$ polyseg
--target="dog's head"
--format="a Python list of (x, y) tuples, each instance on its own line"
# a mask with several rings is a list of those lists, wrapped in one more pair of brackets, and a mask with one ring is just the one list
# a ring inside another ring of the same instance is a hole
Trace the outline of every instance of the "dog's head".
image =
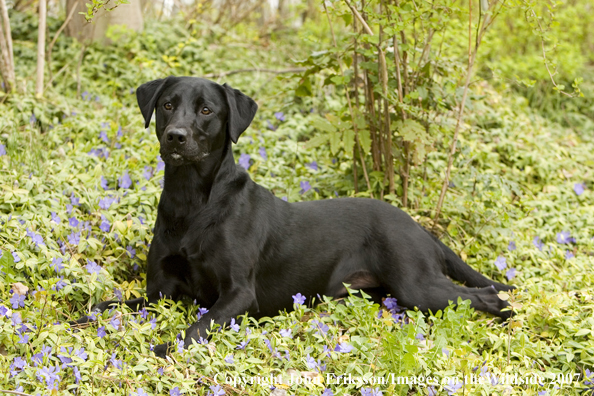
[(191, 77), (172, 77), (146, 82), (136, 90), (138, 104), (145, 120), (145, 128), (148, 128), (154, 110), (156, 110), (156, 131), (160, 146), (161, 156), (166, 163), (176, 166), (196, 163), (209, 156), (212, 152), (223, 149), (230, 141), (236, 143), (241, 133), (247, 129), (257, 110), (257, 104), (249, 97), (225, 84), (221, 85), (206, 79)]

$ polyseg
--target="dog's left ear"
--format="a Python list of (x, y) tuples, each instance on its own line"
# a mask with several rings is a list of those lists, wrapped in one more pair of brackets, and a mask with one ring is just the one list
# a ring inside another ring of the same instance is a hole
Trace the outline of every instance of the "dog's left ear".
[(145, 120), (145, 128), (149, 127), (152, 116), (155, 109), (156, 102), (164, 89), (174, 77), (171, 76), (164, 79), (157, 79), (143, 84), (137, 88), (136, 93), (138, 105)]
[(232, 88), (226, 84), (224, 84), (227, 100), (229, 108), (228, 123), (227, 122), (228, 133), (233, 142), (236, 143), (239, 137), (248, 127), (252, 121), (256, 113), (258, 106), (255, 101), (238, 90)]

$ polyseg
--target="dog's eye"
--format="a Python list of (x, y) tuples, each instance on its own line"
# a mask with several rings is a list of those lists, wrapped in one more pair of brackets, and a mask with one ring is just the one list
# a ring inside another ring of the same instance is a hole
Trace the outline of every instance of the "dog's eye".
[(171, 103), (169, 102), (168, 102), (164, 104), (164, 108), (167, 110), (172, 110), (173, 107)]
[(201, 114), (208, 115), (212, 113), (212, 112), (209, 108), (205, 107), (203, 107), (201, 111)]

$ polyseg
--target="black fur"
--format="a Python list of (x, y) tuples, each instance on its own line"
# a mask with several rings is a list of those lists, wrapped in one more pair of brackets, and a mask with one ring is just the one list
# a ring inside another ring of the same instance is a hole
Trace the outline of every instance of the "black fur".
[[(352, 198), (293, 203), (286, 203), (252, 181), (246, 171), (234, 162), (231, 146), (252, 121), (257, 109), (254, 101), (237, 90), (204, 79), (187, 77), (170, 77), (144, 84), (137, 89), (138, 103), (148, 127), (154, 109), (156, 109), (156, 131), (165, 168), (165, 182), (158, 208), (158, 215), (148, 258), (147, 297), (124, 302), (135, 309), (158, 300), (160, 295), (175, 299), (185, 294), (210, 311), (188, 328), (185, 335), (186, 347), (205, 334), (212, 320), (221, 325), (246, 312), (255, 316), (274, 316), (281, 310), (293, 308), (292, 294), (302, 293), (310, 299), (318, 294), (339, 297), (347, 294), (343, 283), (349, 283), (353, 289), (366, 289), (396, 297), (399, 305), (437, 312), (459, 297), (470, 300), (473, 308), (506, 318), (510, 311), (500, 312), (509, 304), (498, 298), (497, 291), (514, 288), (488, 279), (472, 269), (452, 251), (400, 209), (379, 200)], [(168, 347), (165, 343), (154, 349), (158, 356), (165, 356)], [(111, 301), (99, 304), (95, 310), (101, 311), (115, 303)], [(469, 286), (458, 286), (448, 276)], [(204, 115), (204, 107), (213, 112)]]

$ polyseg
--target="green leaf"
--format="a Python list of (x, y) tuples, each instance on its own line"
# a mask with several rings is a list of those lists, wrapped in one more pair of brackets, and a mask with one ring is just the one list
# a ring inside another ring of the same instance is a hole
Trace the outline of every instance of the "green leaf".
[(364, 153), (369, 153), (371, 148), (371, 142), (370, 131), (367, 129), (363, 129), (358, 131), (359, 142)]

